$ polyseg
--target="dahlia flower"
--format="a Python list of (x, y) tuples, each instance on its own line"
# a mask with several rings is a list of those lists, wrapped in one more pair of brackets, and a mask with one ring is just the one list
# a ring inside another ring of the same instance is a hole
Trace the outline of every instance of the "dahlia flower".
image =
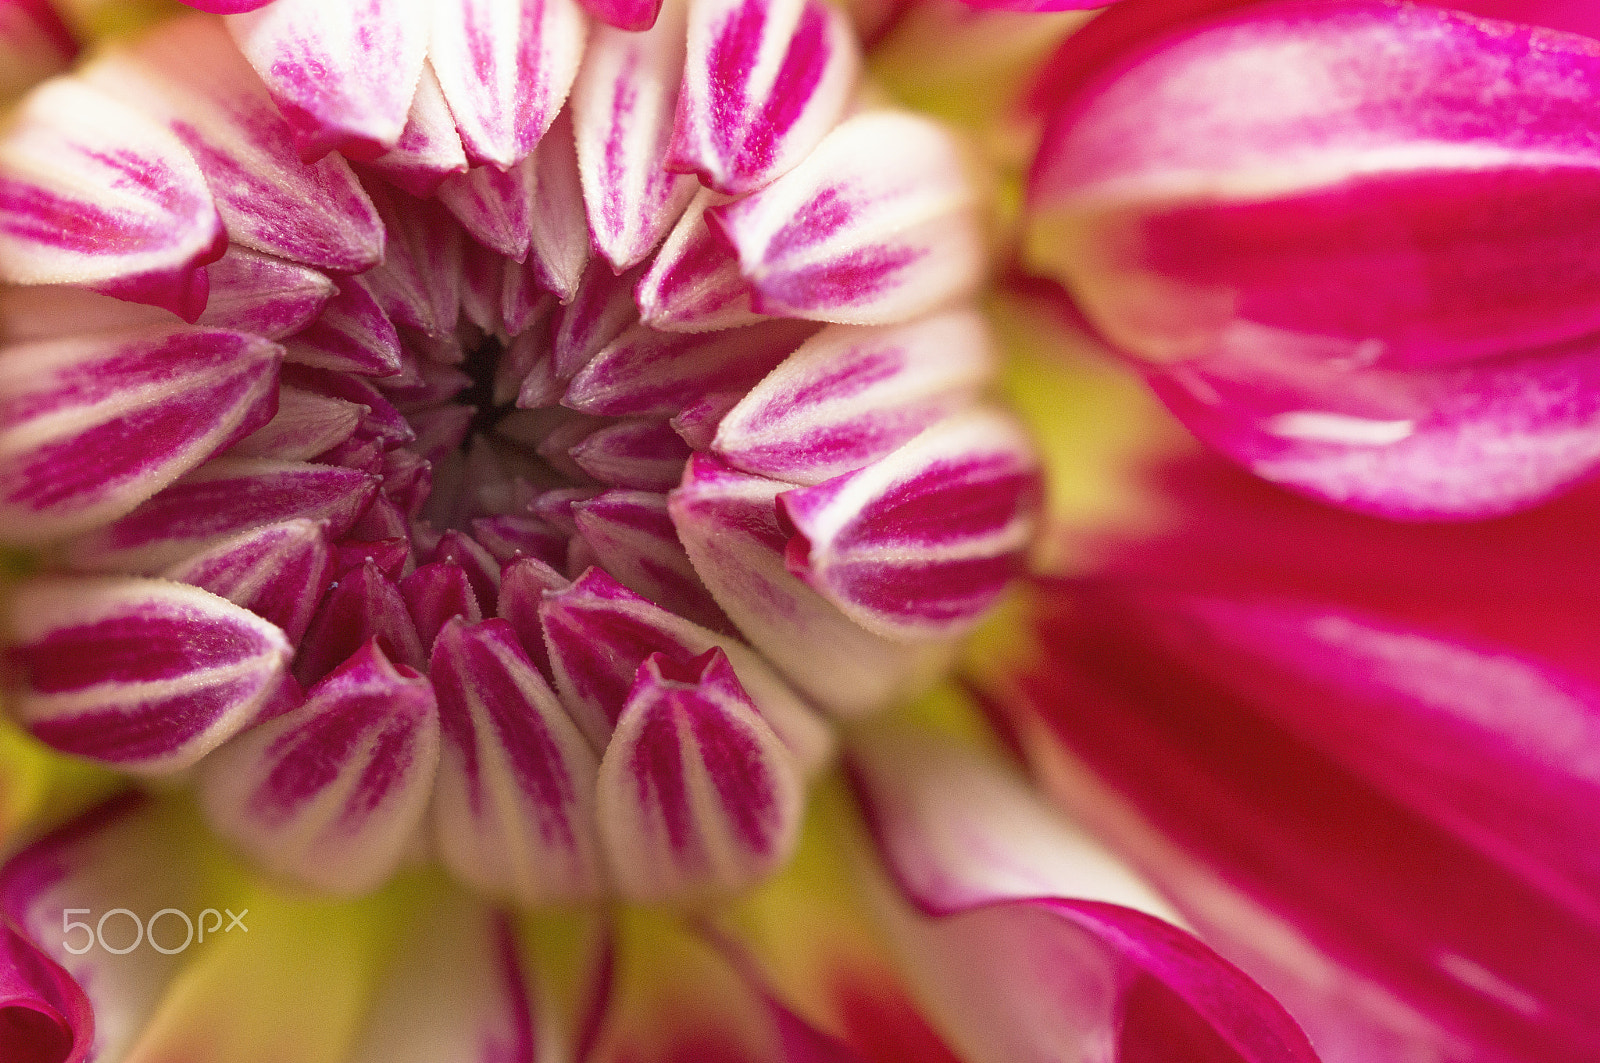
[(0, 500), (8, 713), (0, 778), (0, 1060), (97, 1061), (970, 1060), (974, 1063), (1169, 1052), (1252, 1063), (1312, 1063), (1305, 1035), (1263, 989), (1167, 917), (1173, 912), (1051, 809), (992, 747), (942, 672), (1021, 566), (1038, 522), (1041, 469), (1028, 433), (990, 397), (997, 349), (973, 295), (985, 271), (981, 186), (958, 136), (864, 87), (854, 26), (819, 0), (705, 0), (577, 5), (571, 0), (226, 1), (110, 41), (21, 99), (0, 142), (0, 266), (6, 346), (0, 353)]
[(1596, 342), (1600, 308), (1592, 225), (1599, 170), (1593, 114), (1600, 85), (1600, 8), (1562, 0), (1125, 0), (1064, 44), (1035, 101), (1049, 122), (1030, 182), (1030, 265), (1062, 283), (1089, 331), (1139, 364), (1164, 401), (1197, 436), (1263, 477), (1344, 507), (1407, 520), (1502, 515), (1539, 502), (1590, 474), (1600, 461)]

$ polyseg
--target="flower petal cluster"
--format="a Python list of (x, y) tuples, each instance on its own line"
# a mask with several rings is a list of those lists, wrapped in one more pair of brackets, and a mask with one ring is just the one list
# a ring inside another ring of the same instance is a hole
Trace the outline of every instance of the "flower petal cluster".
[(1195, 434), (1260, 475), (1338, 505), (1403, 519), (1488, 517), (1533, 505), (1588, 475), (1598, 464), (1595, 339), (1600, 311), (1590, 223), (1596, 191), (1596, 16), (1587, 5), (1478, 0), (1274, 2), (1128, 0), (1067, 41), (1040, 85), (1049, 125), (1031, 176), (1031, 262), (1063, 283), (1092, 333), (1139, 362), (1162, 398)]

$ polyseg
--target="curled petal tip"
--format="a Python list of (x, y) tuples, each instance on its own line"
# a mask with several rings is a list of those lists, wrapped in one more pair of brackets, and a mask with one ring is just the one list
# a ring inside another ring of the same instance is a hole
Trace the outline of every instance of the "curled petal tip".
[(94, 1040), (94, 1016), (91, 1002), (73, 978), (6, 921), (0, 921), (0, 1039), (8, 1058), (23, 1063), (84, 1063), (89, 1059)]

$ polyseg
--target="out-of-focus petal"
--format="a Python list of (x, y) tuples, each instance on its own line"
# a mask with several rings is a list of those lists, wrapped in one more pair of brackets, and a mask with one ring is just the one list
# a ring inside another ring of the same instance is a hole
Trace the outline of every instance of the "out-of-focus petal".
[(474, 165), (491, 164), (505, 169), (530, 154), (555, 118), (571, 87), (583, 50), (585, 27), (583, 13), (574, 0), (434, 0), (429, 57), (451, 110), (468, 157)]
[(207, 286), (204, 266), (226, 250), (226, 235), (201, 169), (180, 140), (124, 101), (75, 79), (63, 78), (39, 87), (21, 106), (0, 145), (0, 277), (13, 284), (90, 284), (120, 297), (161, 306), (192, 322), (206, 305)]
[(11, 542), (37, 542), (68, 535), (124, 515), (219, 451), (270, 421), (276, 406), (276, 374), (283, 351), (276, 345), (249, 335), (211, 330), (181, 329), (52, 341), (7, 348), (0, 360), (0, 529), (0, 536)]
[(858, 716), (885, 707), (897, 697), (915, 692), (948, 662), (947, 646), (908, 645), (874, 634), (852, 620), (791, 573), (784, 562), (790, 534), (781, 524), (776, 499), (792, 485), (736, 471), (709, 456), (697, 455), (689, 461), (681, 487), (670, 495), (669, 510), (678, 536), (702, 580), (748, 640), (800, 690), (821, 707), (842, 717)]
[(1278, 1003), (1244, 974), (1179, 928), (1132, 906), (1147, 896), (1133, 877), (1053, 818), (1020, 781), (940, 738), (882, 730), (854, 745), (852, 763), (857, 792), (891, 881), (873, 891), (905, 970), (968, 1059), (996, 1063), (1099, 1056), (1129, 1060), (1172, 1057), (1250, 1063), (1317, 1060), (1304, 1035)]
[(180, 0), (186, 5), (197, 10), (213, 13), (226, 14), (249, 12), (271, 4), (275, 0)]
[(245, 733), (206, 761), (199, 784), (202, 804), (213, 827), (268, 870), (333, 894), (357, 895), (375, 889), (393, 874), (422, 821), (432, 789), (439, 756), (439, 722), (433, 689), (424, 675), (390, 663), (374, 639), (309, 691), (304, 704)]
[(67, 972), (41, 952), (7, 922), (0, 922), (0, 1043), (22, 1063), (82, 1063), (89, 1059), (94, 1040), (94, 1013), (88, 997)]
[(615, 884), (626, 898), (660, 900), (729, 892), (761, 880), (792, 853), (804, 802), (802, 776), (787, 747), (756, 710), (721, 650), (714, 649), (688, 661), (654, 653), (641, 665), (601, 764), (597, 788), (600, 831)]
[(1600, 866), (1583, 840), (1593, 834), (1599, 777), (1590, 751), (1600, 730), (1600, 697), (1590, 685), (1504, 646), (1461, 640), (1335, 607), (1107, 584), (1041, 591), (1034, 663), (997, 689), (997, 701), (1056, 795), (1127, 852), (1198, 927), (1287, 1001), (1333, 1058), (1359, 1058), (1362, 1052), (1421, 1053), (1471, 1060), (1578, 1060), (1594, 1054), (1600, 1035), (1591, 1007), (1593, 970), (1577, 960), (1600, 942)]
[(618, 272), (643, 261), (666, 234), (696, 191), (694, 178), (665, 170), (684, 61), (684, 4), (676, 1), (652, 28), (642, 33), (604, 27), (597, 29), (586, 50), (584, 64), (573, 91), (573, 125), (589, 226), (596, 247)]
[(11, 594), (7, 660), (22, 684), (9, 706), (36, 735), (57, 749), (98, 760), (130, 772), (160, 774), (187, 767), (247, 725), (284, 694), (291, 648), (279, 628), (214, 594), (166, 581), (130, 578), (45, 577), (26, 583)]
[(975, 190), (966, 175), (966, 164), (950, 135), (930, 120), (895, 111), (873, 111), (854, 116), (834, 128), (796, 168), (756, 193), (707, 211), (736, 251), (741, 270), (754, 288), (753, 309), (763, 314), (860, 324), (903, 321), (933, 309), (970, 290), (977, 283), (984, 259), (975, 206)]
[(292, 127), (303, 159), (315, 160), (336, 149), (352, 157), (377, 155), (394, 146), (405, 126), (424, 63), (428, 42), (427, 0), (364, 0), (330, 6), (320, 0), (277, 0), (264, 9), (230, 18), (227, 26), (242, 53), (260, 75), (281, 112)]
[(814, 486), (790, 490), (777, 498), (784, 521), (796, 532), (786, 552), (790, 569), (864, 628), (894, 639), (940, 638), (963, 632), (993, 605), (1018, 570), (1035, 533), (1041, 491), (1037, 456), (1023, 431), (1008, 415), (977, 409), (943, 421), (869, 466)]
[(599, 760), (520, 646), (509, 622), (495, 618), (470, 625), (454, 619), (445, 625), (434, 646), (430, 674), (438, 695), (444, 741), (435, 806), (437, 841), (443, 861), (458, 876), (482, 889), (529, 904), (584, 900), (597, 894), (603, 882), (595, 820), (595, 781)]
[(5, 0), (0, 5), (0, 100), (8, 100), (17, 96), (40, 81), (65, 69), (78, 54), (77, 41), (49, 0)]
[(846, 18), (821, 0), (692, 0), (689, 6), (688, 53), (669, 160), (671, 167), (699, 174), (705, 185), (730, 195), (754, 191), (793, 168), (813, 150), (838, 120), (854, 87), (860, 60)]
[(879, 328), (830, 327), (811, 339), (750, 391), (720, 422), (711, 449), (730, 464), (745, 471), (808, 486), (864, 466), (896, 449), (941, 419), (971, 405), (993, 374), (996, 356), (982, 317), (971, 310), (936, 315), (908, 325)]

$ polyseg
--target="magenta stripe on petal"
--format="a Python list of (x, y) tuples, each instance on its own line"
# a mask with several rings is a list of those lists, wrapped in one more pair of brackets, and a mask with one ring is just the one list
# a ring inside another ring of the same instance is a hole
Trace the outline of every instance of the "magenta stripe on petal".
[(325, 305), (312, 324), (293, 336), (286, 345), (288, 360), (309, 366), (375, 377), (391, 377), (402, 370), (402, 355), (397, 332), (361, 277), (340, 278), (337, 292)]
[(232, 244), (223, 257), (208, 267), (209, 298), (197, 324), (256, 334), (276, 341), (299, 332), (315, 319), (339, 289), (327, 276), (306, 266), (273, 257)]
[(489, 165), (476, 167), (464, 174), (447, 177), (435, 194), (477, 241), (501, 255), (521, 262), (527, 257), (533, 236), (534, 213), (540, 208), (535, 197), (536, 159), (530, 156), (505, 171)]
[(11, 347), (0, 363), (0, 537), (23, 543), (58, 538), (122, 516), (225, 447), (269, 421), (276, 406), (276, 377), (283, 350), (270, 342), (231, 332), (184, 329), (109, 335)]
[(791, 570), (862, 625), (891, 639), (943, 638), (969, 627), (997, 600), (1008, 580), (1018, 572), (1034, 533), (1042, 492), (1037, 459), (1030, 442), (1010, 417), (979, 409), (940, 423), (876, 463), (813, 487), (795, 489), (778, 497), (784, 519), (796, 532), (786, 555)]
[(789, 750), (761, 717), (721, 650), (714, 649), (687, 661), (655, 652), (642, 663), (601, 765), (598, 779), (599, 825), (616, 886), (626, 898), (646, 900), (677, 899), (736, 890), (761, 879), (787, 859), (797, 841), (803, 799), (802, 776)]
[(433, 650), (431, 673), (438, 697), (445, 744), (434, 811), (442, 860), (458, 875), (481, 888), (531, 904), (584, 899), (598, 892), (601, 874), (594, 818), (595, 754), (520, 647), (515, 632), (506, 620), (493, 619), (470, 625), (454, 619), (441, 631)]
[(247, 609), (280, 628), (292, 645), (299, 645), (318, 603), (334, 577), (333, 552), (322, 525), (302, 518), (241, 533), (163, 572), (164, 578), (200, 587)]
[(365, 560), (359, 568), (341, 575), (322, 599), (308, 629), (303, 651), (294, 663), (297, 676), (307, 687), (320, 680), (372, 640), (391, 662), (418, 670), (426, 666), (427, 653), (400, 591), (373, 559)]
[(701, 582), (681, 542), (669, 512), (666, 496), (655, 492), (632, 490), (610, 490), (572, 507), (578, 531), (600, 565), (625, 586), (675, 614), (711, 630), (732, 632), (732, 625)]
[(689, 6), (688, 56), (677, 113), (669, 166), (699, 174), (707, 186), (728, 194), (750, 193), (796, 166), (836, 124), (854, 88), (860, 60), (846, 17), (821, 0), (694, 0)]
[(703, 188), (687, 207), (653, 259), (634, 292), (644, 322), (654, 328), (673, 332), (699, 332), (751, 324), (763, 319), (752, 309), (754, 290), (742, 274), (736, 257), (730, 255), (726, 239), (707, 222), (706, 210), (728, 201), (728, 197)]
[(116, 96), (75, 79), (57, 79), (42, 86), (22, 103), (0, 145), (0, 280), (24, 284), (99, 284), (120, 297), (159, 305), (192, 322), (205, 306), (206, 281), (202, 267), (220, 257), (227, 245), (222, 223), (200, 167), (179, 139)]
[(446, 177), (468, 172), (468, 161), (447, 102), (431, 63), (425, 63), (412, 101), (406, 125), (394, 147), (371, 163), (372, 167), (393, 183), (414, 196), (423, 197), (432, 195)]
[(374, 639), (309, 691), (303, 705), (246, 733), (206, 762), (200, 782), (201, 802), (212, 825), (268, 870), (329, 892), (353, 896), (378, 887), (394, 873), (422, 821), (433, 784), (439, 752), (439, 727), (434, 692), (426, 677), (413, 670), (391, 664)]
[(593, 17), (619, 29), (634, 31), (647, 31), (654, 25), (663, 6), (663, 0), (580, 0), (584, 7)]
[(583, 12), (573, 0), (434, 0), (429, 56), (451, 110), (468, 157), (476, 165), (491, 164), (505, 169), (530, 154), (554, 119), (568, 93), (582, 55), (585, 29)]
[(887, 323), (911, 319), (967, 292), (976, 284), (984, 261), (975, 203), (977, 194), (965, 175), (965, 164), (951, 135), (927, 119), (891, 110), (861, 113), (840, 124), (796, 168), (763, 189), (707, 212), (736, 250), (742, 272), (755, 289), (754, 309), (763, 314), (859, 324)]
[(52, 578), (26, 583), (13, 594), (7, 658), (23, 685), (10, 701), (13, 709), (35, 734), (53, 747), (137, 772), (164, 773), (187, 767), (250, 722), (266, 703), (283, 695), (291, 648), (280, 629), (209, 592), (164, 581), (123, 578), (90, 579)]

